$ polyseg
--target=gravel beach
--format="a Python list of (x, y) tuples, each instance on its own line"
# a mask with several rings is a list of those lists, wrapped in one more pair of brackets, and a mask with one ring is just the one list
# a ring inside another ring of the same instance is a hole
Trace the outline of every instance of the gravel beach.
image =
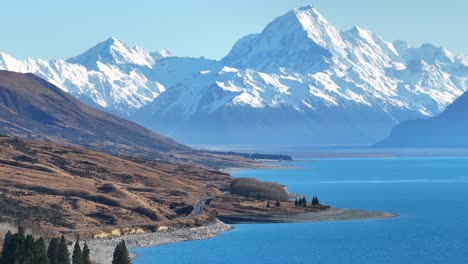
[(113, 252), (116, 246), (121, 240), (125, 240), (128, 248), (150, 247), (168, 243), (192, 240), (201, 240), (216, 237), (219, 233), (227, 231), (232, 229), (232, 227), (218, 220), (205, 226), (189, 228), (184, 228), (170, 229), (166, 231), (161, 231), (150, 233), (137, 234), (105, 239), (88, 240), (87, 242), (90, 249), (91, 260), (100, 264), (111, 264)]

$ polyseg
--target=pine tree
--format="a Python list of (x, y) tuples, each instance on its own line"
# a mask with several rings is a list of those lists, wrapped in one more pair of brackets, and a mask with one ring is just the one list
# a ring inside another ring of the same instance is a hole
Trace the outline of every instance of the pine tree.
[(33, 261), (34, 253), (34, 246), (35, 242), (33, 237), (31, 236), (33, 235), (27, 235), (24, 241), (24, 244), (23, 249), (21, 252), (22, 257), (20, 259), (22, 260), (19, 262), (23, 263), (28, 264), (34, 264), (35, 262)]
[(5, 236), (2, 253), (1, 262), (3, 264), (15, 264), (19, 263), (19, 262), (16, 256), (17, 256), (19, 250), (17, 240), (17, 236), (12, 234), (9, 230)]
[(18, 234), (13, 234), (15, 235), (11, 235), (11, 237), (7, 239), (5, 236), (5, 240), (7, 242), (3, 245), (2, 256), (1, 261), (2, 259), (2, 264), (20, 264), (19, 258), (20, 254), (20, 240)]
[(115, 248), (114, 252), (113, 253), (113, 257), (112, 264), (120, 264), (120, 260), (119, 257), (121, 249), (121, 243), (119, 242)]
[(9, 252), (5, 249), (8, 249), (9, 245), (10, 245), (12, 240), (12, 236), (13, 236), (10, 230), (8, 230), (8, 231), (5, 235), (4, 239), (2, 252), (0, 258), (0, 264), (6, 263), (3, 261), (6, 257), (7, 259), (7, 255)]
[(131, 264), (130, 258), (129, 257), (129, 253), (126, 245), (124, 241), (122, 240), (116, 247), (113, 254), (113, 259), (112, 264)]
[(279, 201), (276, 201), (276, 202), (275, 206), (277, 207), (281, 207), (279, 206), (281, 205)]
[(33, 262), (32, 260), (31, 264), (49, 264), (49, 260), (47, 255), (46, 246), (44, 241), (43, 238), (39, 238), (34, 244), (33, 251)]
[(294, 202), (294, 205), (297, 207), (299, 205), (297, 197)]
[(66, 241), (63, 235), (62, 234), (58, 247), (57, 260), (59, 264), (70, 264), (70, 254), (67, 247)]
[(20, 226), (19, 228), (18, 226), (18, 231), (14, 236), (16, 241), (17, 247), (15, 259), (20, 263), (24, 263), (24, 252), (25, 234), (25, 230)]
[(319, 205), (319, 200), (317, 196), (314, 196), (311, 202), (311, 206)]
[(13, 234), (12, 236), (12, 234), (10, 230), (7, 230), (9, 231), (5, 234), (4, 241), (3, 245), (5, 245), (11, 242)]
[(78, 239), (75, 243), (72, 258), (72, 264), (83, 264), (83, 257), (80, 245)]
[(91, 264), (90, 255), (90, 251), (88, 246), (86, 242), (85, 241), (85, 245), (84, 243), (82, 254), (83, 254), (83, 264)]
[(51, 264), (59, 264), (58, 259), (59, 241), (59, 239), (57, 238), (52, 238), (49, 243), (48, 249), (47, 252), (50, 263)]

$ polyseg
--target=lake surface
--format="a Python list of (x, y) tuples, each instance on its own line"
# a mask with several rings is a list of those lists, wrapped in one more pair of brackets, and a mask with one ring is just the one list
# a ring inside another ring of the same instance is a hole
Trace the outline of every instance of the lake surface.
[(311, 195), (317, 195), (322, 203), (337, 207), (362, 209), (391, 212), (399, 214), (399, 218), (379, 220), (286, 224), (256, 224), (236, 225), (235, 230), (227, 232), (216, 238), (203, 241), (194, 241), (164, 245), (159, 247), (131, 250), (139, 256), (133, 262), (137, 264), (160, 263), (170, 264), (221, 263), (225, 264), (266, 263), (308, 263), (340, 263), (355, 264), (372, 263), (412, 264), (445, 263), (468, 263), (468, 158), (394, 158), (372, 159), (307, 159), (285, 164), (295, 168), (267, 170), (241, 170), (234, 173), (234, 177), (253, 177), (263, 180), (276, 181), (288, 186), (289, 191)]

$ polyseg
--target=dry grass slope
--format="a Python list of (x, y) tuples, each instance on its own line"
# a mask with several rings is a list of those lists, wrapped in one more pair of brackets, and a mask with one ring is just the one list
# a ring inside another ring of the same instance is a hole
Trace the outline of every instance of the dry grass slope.
[(10, 221), (18, 223), (24, 219), (29, 219), (38, 223), (42, 226), (59, 230), (99, 230), (106, 227), (120, 226), (124, 227), (172, 220), (183, 219), (186, 214), (177, 214), (184, 208), (192, 205), (199, 199), (209, 196), (216, 196), (222, 193), (219, 189), (228, 186), (230, 181), (229, 175), (219, 172), (192, 166), (145, 160), (131, 160), (103, 153), (80, 148), (0, 136), (0, 214), (3, 221)]

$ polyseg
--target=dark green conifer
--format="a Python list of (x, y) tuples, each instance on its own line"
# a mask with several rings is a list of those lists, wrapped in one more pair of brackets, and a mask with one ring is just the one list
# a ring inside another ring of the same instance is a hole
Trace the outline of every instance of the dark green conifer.
[(4, 241), (3, 245), (10, 243), (12, 239), (12, 235), (13, 236), (10, 230), (7, 230), (9, 231), (5, 234)]
[(86, 242), (85, 241), (85, 245), (84, 243), (82, 254), (83, 254), (83, 264), (91, 264), (90, 255), (90, 251), (88, 246)]
[(80, 245), (78, 239), (75, 243), (72, 258), (72, 264), (83, 264), (83, 257)]
[(59, 264), (70, 264), (70, 254), (67, 247), (66, 241), (63, 235), (62, 236), (59, 243), (57, 256), (57, 260)]
[(116, 247), (114, 251), (112, 264), (131, 264), (131, 263), (128, 250), (126, 245), (124, 241), (122, 240)]
[(18, 226), (18, 232), (12, 237), (16, 237), (15, 238), (17, 246), (16, 255), (15, 253), (15, 258), (20, 264), (24, 263), (24, 254), (23, 256), (24, 250), (25, 236), (25, 232), (24, 228), (20, 226), (19, 228)]
[(47, 252), (50, 263), (51, 264), (59, 264), (58, 259), (59, 241), (59, 239), (57, 238), (52, 238), (49, 243), (48, 249)]
[(312, 206), (319, 205), (319, 200), (317, 196), (314, 196), (311, 202), (311, 204)]
[(14, 235), (13, 236), (9, 230), (5, 236), (2, 252), (1, 263), (4, 264), (19, 264), (19, 260), (17, 257), (19, 253), (19, 247), (18, 238), (16, 234)]
[(2, 246), (3, 244), (2, 252), (0, 258), (0, 264), (3, 264), (4, 262), (3, 260), (7, 257), (8, 251), (6, 250), (11, 244), (12, 238), (13, 236), (10, 230), (8, 230), (8, 231), (5, 235), (4, 240)]
[(49, 264), (48, 256), (47, 255), (46, 246), (44, 241), (43, 238), (39, 238), (34, 244), (33, 249), (33, 262), (32, 260), (31, 264)]
[(35, 262), (33, 261), (34, 253), (34, 246), (35, 242), (33, 237), (31, 236), (33, 235), (27, 235), (24, 241), (24, 245), (22, 250), (21, 252), (20, 263), (30, 264), (34, 264)]

